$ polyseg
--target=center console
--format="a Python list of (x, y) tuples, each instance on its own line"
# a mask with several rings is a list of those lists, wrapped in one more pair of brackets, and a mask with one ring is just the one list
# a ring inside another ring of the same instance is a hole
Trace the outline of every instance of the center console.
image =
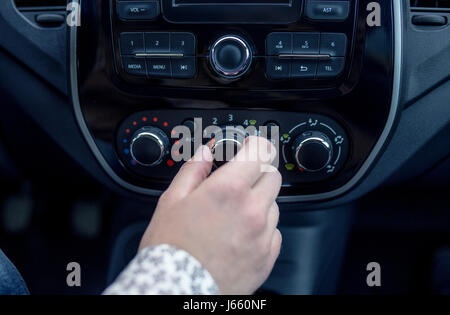
[[(71, 89), (75, 113), (81, 129), (100, 166), (122, 187), (138, 193), (157, 196), (166, 188), (184, 161), (177, 158), (179, 141), (208, 144), (214, 152), (227, 147), (238, 148), (247, 135), (267, 135), (279, 148), (278, 167), (284, 179), (279, 201), (310, 201), (334, 198), (348, 191), (365, 175), (387, 140), (397, 113), (399, 64), (400, 12), (395, 1), (384, 1), (380, 10), (382, 25), (374, 27), (367, 25), (369, 1), (359, 0), (325, 1), (315, 0), (145, 0), (138, 1), (105, 0), (101, 1), (81, 1), (81, 26), (70, 28), (70, 49)], [(234, 130), (236, 136), (218, 138), (217, 133), (205, 134), (208, 126), (223, 130)], [(180, 139), (174, 130), (180, 126), (191, 132), (191, 137)]]

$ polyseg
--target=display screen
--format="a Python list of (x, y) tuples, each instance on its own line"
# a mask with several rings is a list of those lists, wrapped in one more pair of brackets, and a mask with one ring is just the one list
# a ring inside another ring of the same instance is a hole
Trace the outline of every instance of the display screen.
[(289, 5), (291, 2), (291, 0), (173, 0), (174, 6), (181, 5), (194, 5), (201, 4), (214, 5), (219, 4), (223, 5), (224, 4), (260, 4)]

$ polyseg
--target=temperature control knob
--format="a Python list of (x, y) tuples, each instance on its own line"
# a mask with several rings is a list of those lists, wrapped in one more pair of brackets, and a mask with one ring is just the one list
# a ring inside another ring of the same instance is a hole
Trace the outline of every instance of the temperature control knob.
[(215, 167), (219, 167), (224, 164), (228, 161), (232, 159), (237, 152), (241, 149), (246, 136), (245, 132), (239, 128), (229, 126), (221, 128), (220, 132), (214, 135), (209, 144), (214, 160)]
[(212, 46), (210, 52), (210, 60), (211, 66), (220, 76), (231, 79), (237, 78), (246, 73), (250, 66), (252, 61), (252, 53), (251, 49), (246, 41), (240, 37), (235, 35), (226, 35), (216, 40)]
[(160, 129), (155, 127), (147, 126), (148, 127), (143, 127), (136, 131), (131, 141), (130, 148), (130, 153), (133, 159), (139, 164), (145, 166), (155, 166), (160, 164), (168, 151), (169, 145), (169, 140), (166, 134)]
[(325, 168), (329, 163), (332, 157), (333, 151), (332, 143), (324, 133), (317, 131), (306, 131), (295, 139), (292, 147), (294, 158), (298, 166), (305, 171), (310, 172), (316, 172)]

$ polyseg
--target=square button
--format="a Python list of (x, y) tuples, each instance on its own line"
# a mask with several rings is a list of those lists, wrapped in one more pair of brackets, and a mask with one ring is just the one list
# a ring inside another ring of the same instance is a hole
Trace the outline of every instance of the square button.
[(144, 58), (128, 57), (122, 57), (122, 61), (124, 70), (128, 73), (133, 75), (142, 76), (146, 76), (147, 72), (146, 71), (146, 63)]
[(319, 61), (317, 71), (317, 78), (335, 77), (339, 75), (343, 70), (344, 69), (345, 59), (342, 57), (334, 57), (327, 60), (323, 60)]
[(195, 57), (184, 57), (182, 58), (172, 58), (171, 60), (172, 76), (174, 78), (185, 78), (185, 79), (194, 77), (196, 72), (196, 66)]
[(171, 33), (170, 44), (170, 52), (173, 53), (178, 53), (183, 54), (186, 56), (194, 56), (195, 54), (195, 36), (191, 33)]
[(273, 79), (288, 79), (290, 76), (290, 60), (277, 58), (278, 57), (267, 57), (266, 66), (266, 73), (268, 78)]
[(168, 58), (147, 58), (147, 72), (149, 76), (160, 77), (171, 77), (172, 73), (171, 68), (170, 58), (166, 57)]
[(292, 33), (289, 33), (286, 32), (282, 33), (271, 33), (267, 36), (266, 43), (266, 47), (267, 55), (269, 55), (290, 54), (292, 53)]
[(346, 35), (342, 33), (322, 33), (320, 41), (320, 54), (327, 54), (331, 56), (338, 56), (343, 57), (345, 56), (347, 39)]
[(144, 46), (144, 37), (143, 33), (121, 33), (120, 36), (120, 53), (123, 55), (134, 55), (137, 53), (142, 53), (145, 51)]
[(145, 33), (145, 49), (146, 53), (169, 53), (170, 47), (170, 33), (166, 32), (154, 32), (150, 33)]
[(291, 78), (314, 78), (316, 74), (317, 65), (317, 61), (315, 60), (292, 60), (291, 63)]
[(318, 33), (294, 33), (293, 36), (293, 53), (296, 54), (318, 54), (319, 52), (319, 44), (320, 34)]

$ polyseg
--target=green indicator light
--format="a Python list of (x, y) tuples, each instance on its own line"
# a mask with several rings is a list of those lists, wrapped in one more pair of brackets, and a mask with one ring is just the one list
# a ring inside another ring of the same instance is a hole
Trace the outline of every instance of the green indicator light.
[(289, 138), (289, 134), (283, 134), (283, 138), (285, 139)]
[(248, 122), (252, 125), (255, 125), (257, 121), (255, 120), (251, 120)]
[(285, 168), (289, 171), (293, 170), (295, 166), (294, 164), (290, 163), (289, 164), (285, 164)]

